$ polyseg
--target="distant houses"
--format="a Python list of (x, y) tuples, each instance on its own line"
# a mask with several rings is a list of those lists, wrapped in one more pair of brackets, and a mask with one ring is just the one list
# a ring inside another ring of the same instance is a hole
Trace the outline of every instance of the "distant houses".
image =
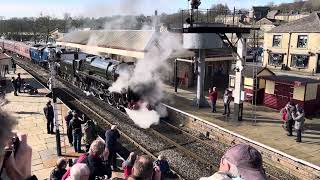
[(301, 105), (305, 108), (306, 114), (310, 115), (314, 114), (320, 110), (320, 42), (320, 14), (315, 12), (310, 15), (294, 21), (292, 21), (274, 28), (264, 34), (264, 53), (263, 66), (271, 70), (276, 75), (260, 76), (260, 79), (265, 80), (265, 90), (263, 104), (269, 107), (280, 109), (285, 106), (286, 103), (291, 100)]
[(320, 60), (319, 56), (320, 50), (320, 20), (319, 13), (312, 13), (311, 15), (289, 23), (276, 27), (269, 31), (265, 33), (264, 38), (264, 65), (270, 68), (279, 69), (289, 69), (292, 71), (296, 71), (306, 73), (310, 75), (316, 73), (320, 73)]

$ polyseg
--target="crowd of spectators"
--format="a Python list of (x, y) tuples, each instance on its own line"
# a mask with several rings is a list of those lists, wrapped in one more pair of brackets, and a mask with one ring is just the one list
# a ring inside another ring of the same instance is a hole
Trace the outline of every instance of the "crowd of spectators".
[[(110, 130), (106, 131), (105, 136), (105, 141), (101, 138), (97, 138), (90, 143), (89, 151), (80, 155), (74, 162), (69, 164), (67, 159), (59, 158), (56, 165), (48, 176), (50, 176), (50, 180), (82, 180), (111, 179), (113, 169), (118, 171), (117, 166), (116, 155), (112, 154), (117, 152), (116, 144), (120, 136), (116, 126), (112, 126)], [(38, 178), (31, 174), (32, 149), (27, 142), (27, 136), (23, 134), (17, 134), (13, 133), (14, 126), (17, 124), (15, 119), (14, 119), (0, 109), (0, 166), (1, 170), (0, 179), (11, 179), (32, 180)], [(209, 177), (204, 177), (200, 180), (217, 180), (222, 179), (227, 180), (232, 179), (255, 180), (263, 180), (267, 179), (263, 166), (262, 156), (256, 149), (249, 145), (243, 144), (239, 144), (228, 149), (221, 159), (220, 164), (219, 171)], [(124, 171), (125, 179), (130, 180), (161, 180), (173, 174), (170, 168), (169, 164), (164, 155), (160, 154), (157, 160), (153, 160), (150, 156), (144, 155), (138, 155), (134, 152), (131, 152), (127, 160), (123, 162), (122, 167)], [(69, 124), (77, 117), (74, 112), (73, 117)], [(19, 146), (14, 142), (19, 141)]]

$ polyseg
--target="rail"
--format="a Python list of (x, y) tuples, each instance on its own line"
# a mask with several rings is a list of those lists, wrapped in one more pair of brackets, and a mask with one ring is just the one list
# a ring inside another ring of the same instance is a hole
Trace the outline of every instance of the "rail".
[[(93, 110), (80, 100), (77, 97), (66, 90), (59, 88), (59, 91), (62, 91), (70, 97), (71, 97), (73, 101), (75, 101), (80, 105), (87, 111), (100, 119), (104, 121), (103, 122), (109, 125), (109, 126), (114, 125), (105, 118), (103, 117), (98, 113)], [(139, 149), (146, 154), (150, 156), (154, 159), (157, 159), (157, 156), (153, 153), (148, 150), (139, 143), (129, 136), (124, 132), (119, 129), (118, 130), (122, 137), (123, 137), (132, 143), (135, 147)], [(34, 77), (40, 84), (44, 84), (43, 80), (47, 78), (41, 77), (44, 79), (42, 80), (36, 76), (38, 74), (34, 70), (27, 65), (18, 61), (17, 60), (17, 64), (24, 69)], [(180, 179), (184, 180), (184, 178), (174, 170), (172, 170), (179, 178)], [(62, 80), (60, 79), (59, 79), (60, 81)], [(83, 109), (82, 110), (83, 113)]]
[[(251, 140), (247, 138), (235, 133), (223, 128), (190, 114), (177, 109), (168, 105), (164, 104), (166, 107), (172, 110), (190, 117), (203, 123), (207, 124), (216, 129), (218, 129), (223, 132), (231, 135), (240, 139), (242, 139), (248, 142), (249, 143), (262, 147), (266, 149), (280, 154), (284, 156), (287, 155), (284, 153), (269, 147), (257, 142)], [(151, 130), (154, 134), (168, 142), (184, 152), (184, 153), (205, 164), (210, 166), (210, 163), (205, 162), (205, 160), (200, 157), (192, 152), (183, 147), (179, 144), (169, 139), (163, 135), (159, 133), (154, 130)], [(63, 91), (75, 100), (83, 107), (88, 111), (103, 120), (110, 126), (112, 123), (108, 122), (108, 120), (103, 117), (78, 99), (78, 98), (66, 91)], [(149, 155), (154, 158), (156, 158), (156, 156), (151, 152), (145, 148), (136, 141), (130, 137), (120, 130), (121, 135), (127, 139), (131, 142), (138, 148), (145, 153)], [(180, 129), (178, 130), (181, 131), (185, 134), (192, 136), (191, 134)], [(193, 138), (199, 140), (197, 141), (201, 141), (201, 139), (197, 138), (198, 137), (193, 136)], [(278, 179), (278, 178), (274, 176), (269, 174), (273, 179)], [(206, 145), (210, 145), (207, 142)]]

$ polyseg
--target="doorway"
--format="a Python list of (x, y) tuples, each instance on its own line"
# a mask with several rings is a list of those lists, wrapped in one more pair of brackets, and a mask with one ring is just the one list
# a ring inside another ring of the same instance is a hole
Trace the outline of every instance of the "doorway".
[(320, 73), (320, 54), (318, 54), (317, 60), (317, 64), (316, 73)]

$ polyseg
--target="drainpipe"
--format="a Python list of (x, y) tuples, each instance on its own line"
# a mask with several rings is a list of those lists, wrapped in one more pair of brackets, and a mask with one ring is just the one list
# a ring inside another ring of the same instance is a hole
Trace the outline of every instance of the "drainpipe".
[(303, 106), (304, 110), (305, 109), (306, 97), (307, 87), (308, 83), (305, 84), (304, 93)]
[(292, 32), (289, 32), (289, 40), (288, 45), (287, 58), (286, 67), (288, 71), (289, 67), (289, 65), (288, 67), (289, 61), (289, 55), (291, 43), (291, 40)]

